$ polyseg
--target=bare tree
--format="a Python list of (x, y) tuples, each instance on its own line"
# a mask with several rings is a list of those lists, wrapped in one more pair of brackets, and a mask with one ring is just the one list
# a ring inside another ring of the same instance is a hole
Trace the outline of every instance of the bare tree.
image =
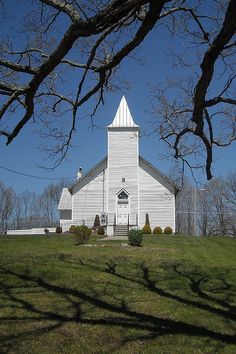
[(235, 189), (235, 173), (232, 173), (224, 178), (219, 178), (211, 180), (203, 189), (197, 188), (193, 185), (185, 178), (181, 189), (177, 196), (176, 203), (176, 227), (177, 231), (183, 234), (189, 235), (212, 236), (216, 235), (229, 236), (236, 236), (236, 218), (235, 195), (234, 193)]
[(236, 172), (232, 172), (226, 177), (225, 184), (225, 188), (224, 195), (226, 202), (228, 210), (228, 221), (231, 235), (235, 237), (236, 237)]
[[(159, 23), (174, 35), (182, 35), (185, 46), (191, 53), (190, 57), (198, 56), (196, 76), (191, 76), (191, 87), (186, 80), (181, 82), (175, 87), (181, 91), (181, 99), (169, 103), (163, 91), (157, 96), (162, 104), (162, 122), (158, 127), (160, 135), (175, 150), (175, 157), (189, 163), (186, 157), (190, 149), (182, 142), (187, 136), (190, 140), (191, 152), (195, 151), (195, 146), (192, 142), (193, 137), (197, 138), (206, 150), (206, 171), (208, 179), (211, 179), (212, 149), (214, 145), (221, 146), (230, 144), (235, 138), (235, 121), (230, 110), (225, 106), (234, 107), (235, 99), (232, 95), (235, 73), (233, 57), (235, 53), (236, 7), (235, 0), (209, 2), (206, 7), (203, 1), (171, 0), (112, 0), (108, 1), (96, 0), (81, 1), (69, 0), (37, 0), (28, 3), (23, 18), (15, 17), (14, 30), (25, 34), (19, 50), (10, 31), (0, 44), (0, 92), (2, 100), (0, 111), (0, 134), (5, 137), (7, 145), (15, 139), (29, 121), (41, 122), (44, 136), (50, 138), (50, 144), (54, 137), (57, 144), (49, 147), (49, 151), (55, 158), (55, 165), (59, 164), (66, 154), (78, 125), (77, 121), (80, 114), (80, 107), (87, 103), (92, 107), (91, 117), (93, 117), (100, 103), (104, 103), (104, 92), (121, 86), (115, 80), (120, 63), (140, 45), (151, 30)], [(221, 116), (228, 129), (223, 137), (216, 137), (218, 112), (223, 112)], [(218, 78), (215, 73), (220, 66), (220, 88), (210, 95), (209, 91)], [(5, 6), (3, 14), (8, 14), (10, 2), (4, 2)], [(76, 83), (69, 80), (70, 74), (79, 79)], [(181, 64), (184, 69), (189, 68), (184, 61), (182, 55)], [(70, 111), (70, 120), (63, 118)], [(7, 21), (9, 15), (1, 20)], [(197, 47), (192, 44), (197, 42)]]
[(41, 217), (41, 212), (39, 209), (38, 197), (35, 192), (31, 192), (27, 190), (26, 190), (15, 196), (15, 204), (14, 211), (12, 217), (12, 223), (11, 227), (15, 229), (25, 229), (29, 228), (36, 227), (38, 226), (38, 222)]
[(226, 189), (224, 193), (224, 195), (226, 199), (233, 209), (236, 210), (236, 172), (232, 173), (230, 173), (226, 178)]
[(197, 208), (197, 223), (199, 230), (199, 232), (200, 236), (207, 236), (212, 234), (214, 228), (213, 215), (213, 206), (212, 201), (211, 194), (207, 187), (202, 191), (200, 190), (199, 195), (198, 193)]
[[(58, 225), (58, 221), (59, 217), (57, 209), (61, 193), (62, 188), (65, 187), (66, 181), (62, 181), (55, 184), (51, 184), (44, 188), (43, 192), (38, 195), (34, 192), (26, 190), (15, 196), (14, 205), (14, 209), (13, 213), (11, 217), (11, 227), (14, 229), (24, 229), (36, 227), (45, 227)], [(1, 194), (1, 187), (0, 192)]]
[(176, 229), (179, 233), (187, 235), (193, 235), (195, 230), (194, 229), (194, 195), (195, 191), (194, 186), (191, 185), (187, 178), (185, 178), (181, 189), (177, 196), (176, 201)]
[(48, 225), (52, 226), (57, 225), (59, 221), (58, 218), (59, 217), (57, 208), (58, 206), (61, 194), (62, 188), (65, 187), (65, 182), (63, 181), (56, 184), (51, 184), (45, 188), (43, 192), (39, 198), (39, 202), (42, 208), (42, 214), (45, 218), (46, 221)]
[(225, 181), (221, 178), (212, 181), (208, 187), (211, 197), (212, 204), (214, 217), (214, 227), (213, 234), (225, 236), (228, 234), (228, 210), (226, 202), (224, 195), (225, 191)]
[[(213, 1), (206, 12), (197, 1), (195, 8), (187, 7), (185, 2), (183, 10), (169, 16), (166, 24), (172, 32), (175, 40), (177, 36), (181, 37), (180, 50), (170, 50), (174, 63), (183, 75), (176, 78), (168, 77), (166, 85), (153, 91), (153, 110), (157, 117), (157, 130), (170, 149), (170, 155), (182, 161), (183, 171), (186, 164), (191, 168), (193, 175), (196, 168), (204, 168), (208, 179), (212, 179), (212, 170), (213, 152), (215, 147), (224, 147), (230, 145), (236, 138), (235, 99), (235, 54), (236, 42), (235, 38), (236, 24), (236, 1)], [(207, 3), (201, 2), (204, 7)]]
[(15, 202), (14, 204), (15, 198), (15, 194), (12, 188), (6, 187), (4, 185), (1, 181), (0, 183), (0, 231), (1, 233), (5, 233), (7, 231), (14, 208)]

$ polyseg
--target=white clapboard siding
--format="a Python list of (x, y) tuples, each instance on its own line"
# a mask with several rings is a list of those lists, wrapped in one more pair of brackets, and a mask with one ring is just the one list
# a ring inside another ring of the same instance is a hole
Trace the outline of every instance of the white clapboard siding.
[[(107, 202), (108, 206), (108, 211), (111, 213), (116, 213), (117, 203), (117, 194), (121, 189), (125, 189), (129, 194), (129, 208), (133, 214), (138, 213), (138, 128), (117, 128), (115, 129), (109, 128), (108, 132), (108, 198)], [(125, 178), (125, 182), (121, 181)]]
[(93, 219), (94, 221), (96, 215), (99, 215), (101, 218), (101, 213), (106, 211), (106, 203), (107, 197), (106, 193), (107, 189), (107, 171), (106, 166), (107, 162), (105, 159), (102, 164), (93, 170), (88, 175), (84, 177), (82, 181), (74, 185), (72, 193), (73, 194), (72, 201), (73, 208), (72, 211), (72, 221)]
[(152, 172), (147, 165), (140, 160), (139, 177), (139, 191), (140, 195), (139, 214), (139, 227), (143, 227), (146, 219), (146, 215), (148, 212), (150, 224), (152, 228), (159, 226), (163, 228), (169, 225), (175, 231), (175, 200), (174, 189), (170, 188), (169, 184), (163, 185), (162, 177)]

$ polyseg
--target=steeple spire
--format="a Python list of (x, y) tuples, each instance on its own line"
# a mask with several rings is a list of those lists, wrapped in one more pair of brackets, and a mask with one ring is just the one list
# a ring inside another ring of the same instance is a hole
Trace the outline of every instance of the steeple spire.
[(128, 105), (126, 101), (125, 96), (123, 96), (121, 100), (117, 111), (115, 117), (113, 121), (108, 127), (111, 128), (130, 128), (139, 127), (139, 126), (135, 124), (131, 115)]

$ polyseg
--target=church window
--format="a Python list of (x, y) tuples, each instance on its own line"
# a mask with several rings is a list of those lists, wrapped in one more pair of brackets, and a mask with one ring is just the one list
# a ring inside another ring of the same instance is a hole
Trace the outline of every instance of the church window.
[(127, 192), (126, 194), (123, 190), (120, 194), (119, 192), (118, 199), (128, 199), (128, 197)]

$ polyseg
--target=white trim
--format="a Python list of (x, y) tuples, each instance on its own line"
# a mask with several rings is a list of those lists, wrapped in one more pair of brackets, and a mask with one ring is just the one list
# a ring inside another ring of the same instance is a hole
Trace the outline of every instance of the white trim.
[(109, 141), (110, 141), (109, 131), (107, 131), (107, 150), (108, 148), (107, 153), (107, 193), (106, 210), (107, 215), (109, 212), (108, 206), (109, 196), (109, 179), (110, 165), (109, 161), (110, 157), (110, 145)]
[(175, 232), (176, 228), (176, 219), (175, 204), (175, 195), (173, 195), (173, 224), (174, 228), (173, 226), (173, 232)]
[(130, 194), (125, 188), (121, 188), (116, 194), (117, 197), (119, 193), (120, 194), (123, 190), (129, 197), (130, 195)]
[(139, 132), (138, 130), (137, 140), (138, 138), (137, 143), (137, 177), (138, 189), (137, 193), (138, 193), (138, 221), (137, 226), (139, 229), (140, 221), (140, 189), (139, 172)]
[(71, 221), (75, 220), (74, 219), (74, 194), (72, 194), (72, 215), (71, 216), (72, 220)]

